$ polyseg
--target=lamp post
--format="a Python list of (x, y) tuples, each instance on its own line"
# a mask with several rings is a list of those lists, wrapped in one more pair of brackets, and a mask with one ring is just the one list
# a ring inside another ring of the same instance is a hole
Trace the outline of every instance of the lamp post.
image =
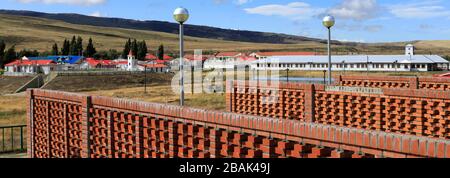
[(324, 17), (323, 20), (323, 24), (328, 30), (328, 59), (329, 57), (328, 66), (328, 81), (331, 86), (332, 80), (332, 76), (331, 71), (332, 67), (331, 57), (331, 26), (332, 28), (335, 24), (335, 20), (333, 16), (327, 15), (329, 16)]
[(187, 9), (180, 7), (175, 10), (173, 14), (175, 21), (176, 21), (180, 24), (179, 27), (179, 34), (180, 48), (179, 52), (180, 52), (179, 62), (180, 78), (180, 105), (183, 106), (184, 104), (184, 71), (183, 67), (184, 53), (184, 38), (183, 40), (184, 33), (184, 29), (183, 24), (187, 21), (189, 17), (189, 13)]

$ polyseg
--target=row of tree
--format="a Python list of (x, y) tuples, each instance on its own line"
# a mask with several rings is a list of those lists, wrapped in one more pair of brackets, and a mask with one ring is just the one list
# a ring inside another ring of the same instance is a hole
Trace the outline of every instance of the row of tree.
[[(57, 43), (54, 43), (51, 51), (38, 52), (37, 50), (30, 50), (24, 49), (18, 52), (15, 51), (15, 45), (13, 45), (7, 49), (4, 41), (0, 41), (0, 68), (4, 68), (4, 65), (13, 61), (19, 57), (27, 56), (28, 57), (32, 57), (54, 55), (82, 55), (86, 57), (91, 57), (99, 59), (116, 59), (120, 57), (126, 59), (130, 51), (135, 55), (138, 60), (144, 60), (149, 51), (145, 40), (141, 41), (137, 41), (136, 39), (128, 39), (125, 43), (123, 51), (121, 53), (114, 49), (107, 50), (101, 51), (97, 51), (94, 45), (94, 41), (90, 38), (85, 48), (83, 48), (83, 38), (79, 36), (73, 36), (71, 40), (65, 39), (63, 43), (61, 48), (59, 48)], [(165, 53), (163, 44), (161, 44), (155, 52), (155, 56), (159, 59), (163, 59)]]
[(7, 49), (6, 50), (6, 45), (4, 41), (2, 39), (0, 42), (0, 68), (4, 68), (4, 65), (11, 62), (16, 59), (17, 55), (15, 50), (15, 46), (14, 45)]
[(82, 55), (88, 57), (93, 57), (97, 52), (92, 39), (90, 37), (87, 45), (85, 49), (83, 51), (83, 41), (82, 37), (78, 36), (79, 37), (73, 36), (72, 40), (71, 41), (66, 39), (64, 41), (62, 47), (59, 52), (58, 44), (56, 42), (52, 47), (51, 55), (76, 55), (80, 56)]

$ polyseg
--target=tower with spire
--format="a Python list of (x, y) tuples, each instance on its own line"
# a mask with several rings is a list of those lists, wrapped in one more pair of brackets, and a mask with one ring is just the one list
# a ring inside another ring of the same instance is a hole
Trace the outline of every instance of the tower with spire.
[(128, 63), (127, 70), (129, 71), (133, 71), (137, 70), (137, 61), (134, 55), (133, 56), (133, 52), (131, 49), (128, 55)]

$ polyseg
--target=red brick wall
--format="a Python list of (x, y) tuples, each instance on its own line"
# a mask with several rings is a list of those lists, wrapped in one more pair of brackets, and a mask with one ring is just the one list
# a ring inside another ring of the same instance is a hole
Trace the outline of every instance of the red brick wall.
[(342, 86), (366, 87), (385, 88), (392, 88), (415, 89), (426, 89), (435, 90), (446, 91), (450, 90), (450, 78), (422, 77), (387, 77), (365, 76), (340, 76), (336, 84)]
[[(63, 158), (74, 157), (97, 158), (170, 158), (178, 157), (185, 158), (220, 158), (224, 157), (243, 158), (306, 158), (329, 157), (333, 158), (390, 157), (450, 157), (450, 144), (449, 140), (383, 132), (304, 122), (296, 119), (288, 120), (213, 111), (183, 107), (96, 96), (91, 96), (44, 90), (30, 90), (28, 94), (29, 98), (28, 120), (30, 128), (28, 146), (29, 156), (35, 158)], [(315, 91), (314, 88), (305, 87), (305, 91)]]
[(278, 86), (274, 86), (269, 89), (261, 86), (265, 92), (278, 93), (277, 101), (264, 105), (259, 103), (263, 98), (264, 94), (256, 94), (250, 91), (257, 91), (257, 87), (242, 83), (236, 82), (231, 87), (230, 92), (234, 87), (234, 92), (229, 93), (227, 104), (232, 106), (229, 111), (237, 113), (246, 114), (291, 120), (305, 121), (329, 125), (333, 125), (373, 130), (406, 134), (439, 138), (450, 139), (450, 92), (446, 91), (430, 90), (404, 89), (391, 89), (387, 88), (383, 89), (383, 94), (369, 94), (345, 92), (337, 92), (325, 91), (325, 85), (317, 85), (280, 83)]

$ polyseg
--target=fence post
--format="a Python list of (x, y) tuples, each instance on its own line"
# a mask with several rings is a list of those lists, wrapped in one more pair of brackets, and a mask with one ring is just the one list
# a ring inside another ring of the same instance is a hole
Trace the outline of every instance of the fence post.
[(409, 84), (410, 84), (409, 88), (412, 89), (417, 89), (421, 88), (419, 86), (419, 79), (416, 75), (416, 77), (412, 78), (409, 79)]
[(82, 148), (81, 157), (84, 158), (90, 158), (91, 153), (90, 142), (90, 116), (91, 100), (91, 96), (84, 96), (82, 100)]
[(305, 121), (308, 122), (315, 122), (315, 88), (314, 84), (309, 84), (305, 91), (305, 104), (304, 102), (305, 110)]
[(27, 130), (28, 134), (27, 143), (27, 156), (30, 158), (34, 158), (33, 152), (34, 148), (34, 133), (33, 135), (34, 129), (34, 121), (33, 123), (34, 117), (34, 110), (33, 106), (34, 100), (34, 90), (31, 90), (31, 89), (27, 91)]

